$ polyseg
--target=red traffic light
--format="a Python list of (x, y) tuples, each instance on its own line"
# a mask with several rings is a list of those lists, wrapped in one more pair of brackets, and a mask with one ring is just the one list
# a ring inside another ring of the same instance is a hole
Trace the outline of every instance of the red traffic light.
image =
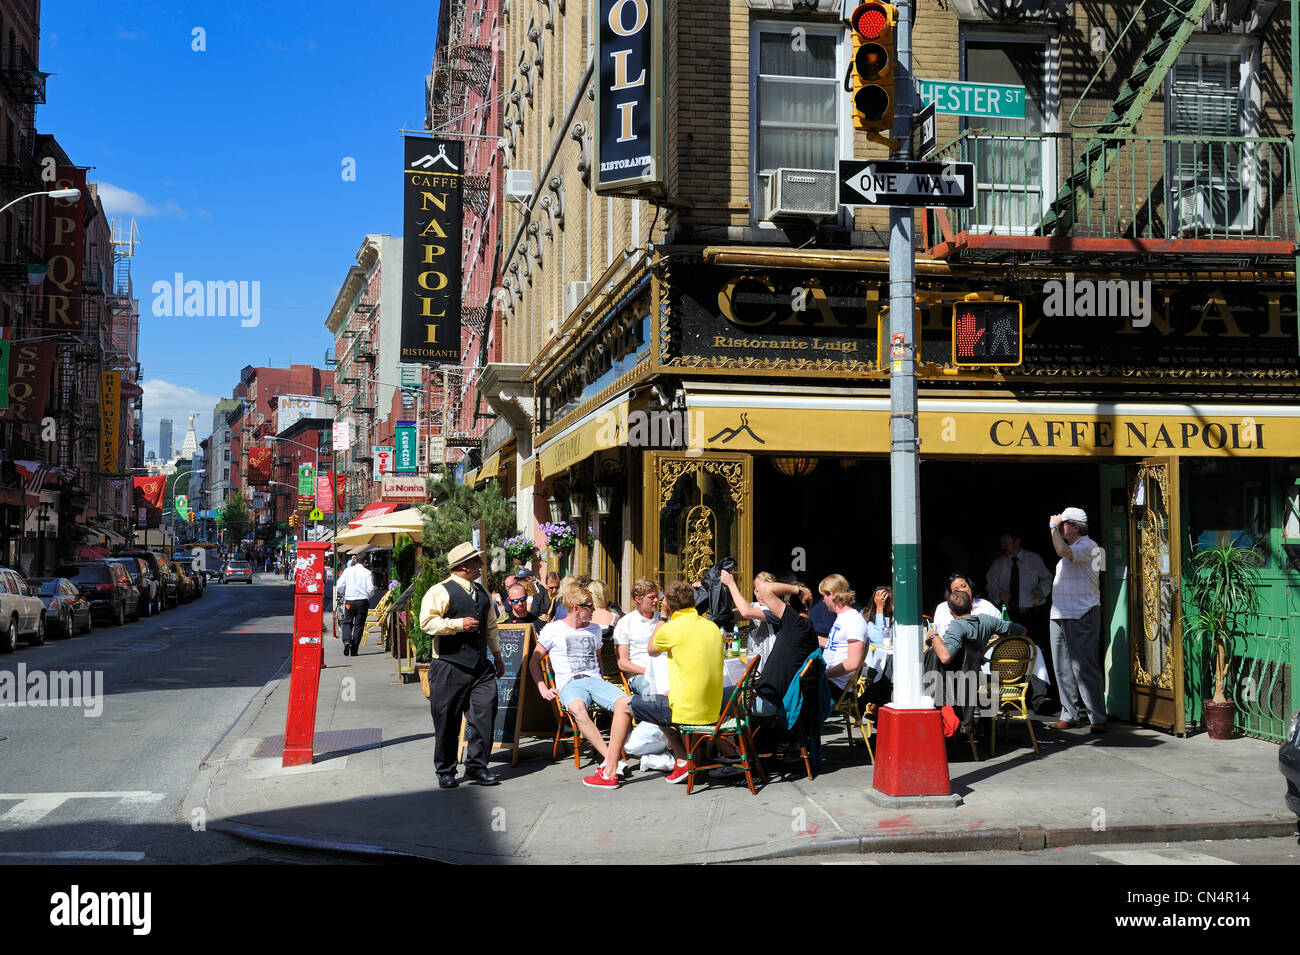
[(854, 12), (852, 19), (852, 28), (861, 36), (867, 39), (875, 39), (879, 37), (890, 21), (885, 3), (868, 2), (860, 5)]

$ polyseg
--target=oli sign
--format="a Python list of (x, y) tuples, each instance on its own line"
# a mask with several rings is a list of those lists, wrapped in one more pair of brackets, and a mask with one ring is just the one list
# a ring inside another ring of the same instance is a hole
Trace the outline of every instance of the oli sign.
[(655, 190), (660, 186), (658, 160), (661, 93), (663, 81), (661, 59), (655, 55), (660, 46), (659, 10), (650, 4), (662, 0), (600, 0), (600, 71), (597, 89), (597, 191), (643, 187)]

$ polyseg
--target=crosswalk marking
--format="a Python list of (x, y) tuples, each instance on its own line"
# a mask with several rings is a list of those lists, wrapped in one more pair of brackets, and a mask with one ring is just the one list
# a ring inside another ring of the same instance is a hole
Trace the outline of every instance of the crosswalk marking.
[(147, 791), (108, 791), (100, 792), (30, 793), (17, 794), (0, 793), (0, 801), (10, 801), (18, 803), (0, 815), (0, 824), (8, 828), (33, 825), (71, 799), (106, 799), (118, 801), (121, 805), (134, 806), (156, 804), (167, 798), (167, 794)]
[(1095, 855), (1121, 865), (1237, 865), (1237, 863), (1206, 854), (1178, 848), (1168, 848), (1159, 850), (1116, 850), (1092, 853)]

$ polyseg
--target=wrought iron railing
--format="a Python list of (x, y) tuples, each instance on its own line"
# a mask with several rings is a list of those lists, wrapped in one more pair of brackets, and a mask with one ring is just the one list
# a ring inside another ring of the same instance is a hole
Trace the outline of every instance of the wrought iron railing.
[[(940, 148), (933, 159), (974, 163), (976, 207), (945, 211), (949, 232), (988, 235), (1033, 236), (1053, 233), (1055, 222), (1069, 222), (1068, 236), (1124, 239), (1295, 240), (1297, 233), (1296, 184), (1289, 139), (1281, 138), (1176, 135), (1104, 137), (1078, 133), (1031, 133), (970, 129)], [(1073, 187), (1067, 196), (1060, 193), (1067, 182)]]

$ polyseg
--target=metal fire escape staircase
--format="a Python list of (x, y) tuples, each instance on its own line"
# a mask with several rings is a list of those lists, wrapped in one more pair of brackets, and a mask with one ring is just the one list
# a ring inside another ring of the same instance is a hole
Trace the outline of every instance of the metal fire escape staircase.
[[(1039, 225), (1037, 233), (1044, 236), (1064, 236), (1069, 234), (1084, 207), (1103, 185), (1108, 169), (1122, 149), (1124, 136), (1132, 134), (1151, 100), (1161, 91), (1166, 77), (1209, 8), (1213, 0), (1144, 0), (1125, 28), (1127, 32), (1143, 8), (1166, 8), (1165, 16), (1153, 33), (1136, 69), (1127, 79), (1108, 116), (1098, 125), (1099, 137), (1088, 142)], [(1107, 56), (1088, 85), (1096, 81), (1107, 63)], [(1082, 103), (1087, 90), (1078, 98)], [(1118, 138), (1106, 138), (1108, 133)]]

